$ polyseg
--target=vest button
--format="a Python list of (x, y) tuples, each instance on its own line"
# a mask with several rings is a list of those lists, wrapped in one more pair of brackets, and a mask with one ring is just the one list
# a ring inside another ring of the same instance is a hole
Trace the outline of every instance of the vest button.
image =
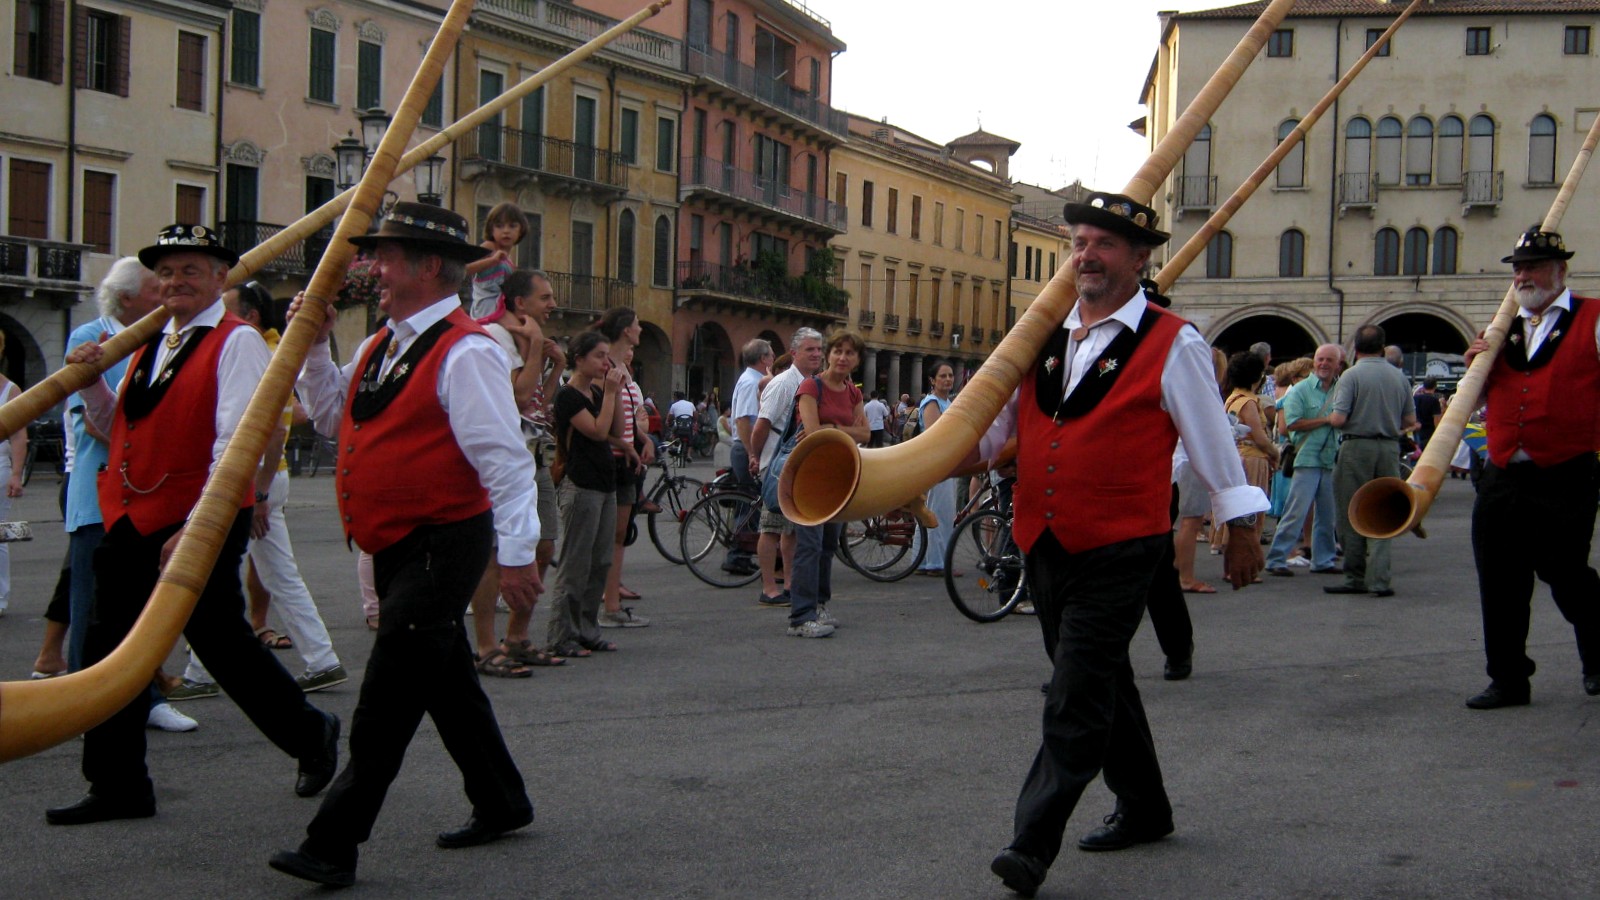
[(346, 514), (343, 518), (346, 523), (353, 521), (352, 516)]
[(353, 453), (356, 449), (353, 444), (348, 446), (346, 452), (349, 453)]
[(1050, 449), (1059, 449), (1059, 441), (1052, 441), (1050, 445)]
[(1044, 492), (1046, 496), (1052, 496), (1055, 492), (1053, 488), (1047, 488)]
[(1043, 517), (1047, 520), (1050, 520), (1054, 518), (1054, 512), (1046, 512)]
[(121, 501), (123, 506), (128, 506), (130, 501), (125, 498)]
[(1052, 464), (1047, 466), (1046, 473), (1054, 473), (1056, 470), (1056, 466)]
[(358, 431), (361, 429), (361, 425), (358, 423), (354, 424), (353, 425), (353, 430)]
[(341, 475), (344, 476), (348, 476), (350, 473), (348, 469), (344, 469), (342, 470), (341, 471)]
[(123, 449), (127, 449), (131, 448), (131, 443), (125, 441), (123, 445)]
[(350, 493), (348, 492), (341, 493), (341, 498), (346, 500), (350, 499)]

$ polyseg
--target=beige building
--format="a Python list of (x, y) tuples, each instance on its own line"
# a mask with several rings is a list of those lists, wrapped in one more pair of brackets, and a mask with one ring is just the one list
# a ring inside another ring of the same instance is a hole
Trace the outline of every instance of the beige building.
[[(1543, 218), (1600, 105), (1592, 88), (1600, 79), (1594, 43), (1600, 3), (1442, 1), (1425, 5), (1372, 63), (1183, 276), (1172, 293), (1178, 310), (1196, 322), (1208, 339), (1234, 350), (1266, 339), (1280, 358), (1309, 351), (1322, 341), (1344, 341), (1360, 324), (1379, 323), (1405, 350), (1458, 353), (1491, 316), (1509, 285), (1509, 267), (1499, 262), (1522, 230)], [(1404, 3), (1381, 0), (1300, 0), (1173, 173), (1154, 202), (1174, 236), (1164, 260), (1186, 241), (1398, 14)], [(1144, 93), (1153, 147), (1265, 5), (1254, 4), (1165, 16), (1162, 37)], [(1559, 229), (1579, 252), (1572, 265), (1581, 288), (1596, 264), (1583, 250), (1598, 245), (1596, 191), (1581, 190)]]
[(1071, 239), (1063, 215), (1064, 204), (1081, 198), (1088, 191), (1079, 183), (1053, 191), (1037, 185), (1016, 182), (1012, 186), (1019, 199), (1012, 209), (1009, 261), (1010, 304), (1016, 317), (1027, 309), (1070, 254)]
[(69, 7), (63, 0), (17, 0), (0, 12), (16, 38), (0, 47), (0, 96), (4, 96), (4, 124), (0, 124), (0, 201), (7, 213), (0, 225), (0, 326), (6, 334), (4, 374), (27, 387), (60, 365), (65, 339), (73, 326), (98, 315), (90, 293), (113, 261), (151, 242), (159, 228), (178, 219), (215, 224), (220, 96), (216, 68), (227, 4), (184, 0), (79, 0)]
[(831, 241), (839, 282), (850, 294), (849, 322), (866, 336), (868, 348), (862, 363), (863, 385), (893, 398), (907, 392), (918, 398), (928, 390), (924, 373), (938, 359), (955, 361), (958, 383), (963, 383), (1014, 321), (1006, 287), (1011, 208), (1017, 199), (1007, 178), (1009, 158), (1019, 144), (979, 130), (942, 146), (889, 124), (851, 115), (849, 142), (832, 150), (834, 204), (850, 210), (849, 231)]

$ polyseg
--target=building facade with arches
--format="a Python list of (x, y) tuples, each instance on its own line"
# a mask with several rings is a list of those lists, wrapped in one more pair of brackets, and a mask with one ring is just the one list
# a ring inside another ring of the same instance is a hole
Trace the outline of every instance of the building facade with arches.
[[(1600, 107), (1590, 90), (1600, 73), (1592, 38), (1600, 20), (1600, 4), (1472, 1), (1426, 3), (1377, 56), (1182, 275), (1172, 292), (1176, 309), (1195, 322), (1209, 340), (1231, 351), (1265, 339), (1280, 359), (1309, 352), (1320, 342), (1346, 342), (1357, 326), (1376, 322), (1407, 352), (1460, 353), (1492, 316), (1510, 283), (1510, 267), (1499, 262), (1522, 231), (1543, 218)], [(1174, 238), (1155, 261), (1171, 259), (1406, 6), (1397, 0), (1303, 0), (1291, 11), (1153, 200)], [(1266, 4), (1164, 15), (1162, 38), (1143, 95), (1153, 148)], [(1584, 253), (1600, 236), (1594, 191), (1579, 191), (1559, 228), (1578, 253), (1568, 278), (1577, 290), (1591, 289), (1600, 259)]]

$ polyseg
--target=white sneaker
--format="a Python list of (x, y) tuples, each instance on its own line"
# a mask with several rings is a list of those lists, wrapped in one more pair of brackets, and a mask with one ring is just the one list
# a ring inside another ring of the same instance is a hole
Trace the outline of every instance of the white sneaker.
[(820, 621), (810, 621), (797, 625), (792, 625), (787, 628), (786, 635), (805, 638), (824, 638), (829, 636), (835, 631), (834, 626), (821, 623)]
[(603, 611), (598, 615), (598, 623), (600, 628), (629, 628), (648, 627), (650, 619), (634, 614), (631, 607), (622, 607), (618, 612), (614, 613)]
[(1286, 565), (1295, 568), (1309, 568), (1311, 564), (1310, 560), (1305, 557), (1294, 557), (1287, 560)]
[(841, 625), (840, 621), (824, 606), (819, 605), (817, 609), (817, 622), (835, 629)]
[(168, 703), (160, 703), (150, 709), (147, 720), (147, 727), (168, 732), (189, 732), (198, 729), (198, 722), (174, 708)]

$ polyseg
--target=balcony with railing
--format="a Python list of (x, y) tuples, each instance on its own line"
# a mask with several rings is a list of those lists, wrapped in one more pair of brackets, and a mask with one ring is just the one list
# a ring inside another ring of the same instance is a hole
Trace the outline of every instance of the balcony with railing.
[(1503, 200), (1503, 171), (1470, 171), (1465, 173), (1462, 184), (1462, 201), (1464, 213), (1476, 206), (1497, 207)]
[(929, 324), (928, 333), (934, 338), (943, 338), (945, 333), (945, 325), (943, 321), (935, 320)]
[[(750, 266), (730, 266), (691, 260), (677, 263), (677, 306), (693, 305), (712, 311), (749, 311), (757, 308), (773, 314), (788, 313), (829, 324), (847, 320), (848, 294), (836, 287), (808, 276), (781, 276), (761, 271)], [(871, 317), (870, 311), (862, 311), (861, 315)]]
[(600, 314), (611, 307), (632, 307), (634, 285), (620, 280), (592, 275), (552, 271), (546, 271), (559, 311), (587, 314)]
[(1188, 211), (1209, 212), (1217, 206), (1217, 177), (1213, 175), (1204, 176), (1176, 176), (1173, 182), (1174, 192), (1173, 203), (1179, 217)]
[(26, 291), (43, 290), (72, 293), (86, 293), (93, 290), (93, 284), (83, 283), (83, 256), (92, 249), (91, 245), (70, 243), (16, 236), (0, 235), (0, 286), (20, 288)]
[(716, 200), (733, 202), (746, 212), (781, 218), (785, 223), (833, 234), (844, 233), (847, 227), (847, 209), (826, 199), (783, 184), (779, 179), (763, 176), (707, 157), (687, 157), (683, 160), (680, 200), (696, 195)]
[(923, 320), (919, 317), (908, 317), (906, 325), (906, 333), (909, 335), (920, 335), (923, 330)]
[[(476, 10), (480, 13), (494, 13), (523, 24), (534, 26), (539, 30), (563, 35), (584, 44), (616, 24), (617, 20), (555, 0), (478, 0)], [(682, 42), (643, 29), (635, 28), (610, 43), (602, 52), (615, 54), (674, 70), (682, 70)]]
[(863, 328), (870, 328), (874, 327), (876, 319), (874, 311), (869, 310), (861, 310), (858, 315), (858, 325)]
[(686, 55), (688, 72), (699, 79), (702, 86), (726, 88), (734, 94), (733, 100), (754, 100), (765, 108), (781, 114), (795, 124), (818, 130), (826, 137), (841, 139), (849, 133), (847, 115), (807, 92), (791, 86), (782, 80), (760, 73), (754, 68), (720, 51), (689, 47)]
[(1378, 181), (1375, 173), (1345, 173), (1338, 176), (1339, 205), (1341, 213), (1347, 209), (1358, 208), (1370, 209), (1376, 205), (1378, 193)]
[(619, 194), (627, 191), (629, 170), (621, 154), (590, 145), (507, 127), (486, 124), (467, 132), (458, 143), (461, 164), (460, 173), (463, 180), (471, 181), (490, 173), (498, 174), (513, 187), (532, 179), (559, 195), (578, 193)]
[(983, 345), (985, 338), (985, 330), (981, 327), (973, 327), (969, 332), (971, 343), (975, 346)]
[[(330, 225), (303, 240), (292, 244), (282, 253), (264, 263), (260, 268), (265, 271), (284, 275), (301, 276), (314, 272), (333, 236), (334, 229)], [(217, 230), (223, 245), (234, 252), (241, 255), (264, 243), (285, 229), (284, 225), (245, 220), (219, 222)]]
[(990, 329), (990, 340), (991, 344), (998, 346), (1004, 338), (1006, 334), (1006, 331), (999, 329)]

